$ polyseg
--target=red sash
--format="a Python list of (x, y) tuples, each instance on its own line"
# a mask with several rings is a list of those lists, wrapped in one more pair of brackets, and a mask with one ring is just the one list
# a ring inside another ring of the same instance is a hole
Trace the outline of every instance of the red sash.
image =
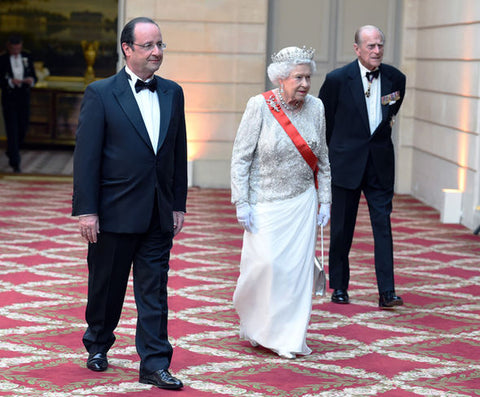
[(272, 90), (263, 93), (265, 100), (273, 115), (288, 135), (300, 153), (312, 170), (314, 174), (315, 187), (318, 189), (318, 173), (319, 169), (318, 164), (318, 159), (303, 138), (299, 133), (286, 114), (285, 114), (280, 105), (276, 100), (276, 98)]

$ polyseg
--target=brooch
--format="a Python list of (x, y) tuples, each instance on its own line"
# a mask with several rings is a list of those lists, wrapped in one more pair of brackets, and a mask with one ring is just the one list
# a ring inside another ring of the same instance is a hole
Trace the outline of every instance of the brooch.
[(276, 100), (275, 96), (272, 94), (266, 101), (268, 105), (271, 109), (277, 111), (275, 112), (280, 112), (280, 108), (279, 105)]

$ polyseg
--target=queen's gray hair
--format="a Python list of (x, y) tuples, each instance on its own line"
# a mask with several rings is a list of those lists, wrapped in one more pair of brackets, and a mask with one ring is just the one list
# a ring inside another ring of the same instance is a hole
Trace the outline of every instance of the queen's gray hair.
[(310, 66), (311, 72), (312, 74), (316, 72), (316, 66), (315, 61), (311, 60), (310, 61), (302, 60), (298, 60), (296, 61), (276, 63), (271, 63), (268, 67), (267, 71), (269, 79), (274, 85), (279, 86), (279, 79), (286, 79), (297, 65), (306, 64)]
[(315, 50), (311, 48), (307, 49), (305, 46), (301, 48), (297, 47), (286, 47), (277, 53), (272, 55), (272, 62), (267, 69), (267, 73), (269, 78), (274, 85), (279, 86), (279, 79), (286, 79), (297, 65), (302, 65), (304, 64), (309, 65), (312, 75), (316, 70), (316, 65), (313, 58)]

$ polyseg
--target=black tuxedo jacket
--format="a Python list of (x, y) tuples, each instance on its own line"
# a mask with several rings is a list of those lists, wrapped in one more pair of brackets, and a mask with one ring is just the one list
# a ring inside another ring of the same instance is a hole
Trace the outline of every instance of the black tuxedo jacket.
[(187, 150), (183, 92), (180, 86), (174, 82), (155, 76), (161, 112), (161, 121), (157, 154), (155, 154), (138, 106), (128, 81), (128, 74), (123, 70), (109, 78), (92, 83), (86, 89), (81, 108), (76, 136), (76, 144), (74, 156), (74, 185), (72, 211), (72, 215), (99, 214), (100, 230), (115, 233), (145, 233), (149, 227), (155, 198), (158, 202), (162, 232), (173, 231), (173, 211), (185, 211), (187, 191)]
[[(3, 95), (11, 93), (13, 89), (8, 85), (8, 80), (13, 77), (12, 67), (10, 61), (10, 55), (8, 52), (4, 52), (4, 53), (0, 55), (0, 86)], [(33, 77), (34, 81), (37, 82), (37, 77), (35, 72), (33, 59), (28, 51), (22, 51), (21, 56), (24, 68), (24, 78), (29, 77)], [(30, 88), (30, 85), (24, 85), (23, 89), (24, 88)]]
[(359, 187), (362, 180), (369, 156), (380, 182), (385, 189), (393, 188), (394, 180), (394, 150), (391, 138), (392, 129), (391, 124), (393, 116), (397, 114), (403, 100), (405, 92), (406, 76), (397, 69), (389, 65), (380, 64), (381, 92), (381, 97), (398, 91), (399, 97), (394, 103), (382, 105), (382, 121), (372, 135), (370, 130), (364, 90), (357, 59), (351, 63), (346, 65), (327, 74), (326, 78), (320, 90), (319, 96), (325, 106), (326, 124), (326, 132), (333, 185), (349, 189), (355, 189)]

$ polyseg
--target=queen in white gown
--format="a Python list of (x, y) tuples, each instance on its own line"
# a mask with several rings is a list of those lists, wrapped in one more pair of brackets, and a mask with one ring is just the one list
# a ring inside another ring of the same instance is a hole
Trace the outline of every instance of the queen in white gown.
[(312, 50), (289, 46), (273, 56), (268, 71), (271, 81), (280, 87), (273, 91), (277, 105), (281, 107), (318, 159), (318, 187), (316, 191), (314, 173), (270, 110), (263, 95), (253, 96), (248, 102), (240, 124), (234, 144), (231, 165), (231, 179), (232, 201), (236, 206), (238, 222), (245, 228), (240, 265), (240, 273), (232, 301), (240, 319), (240, 337), (255, 346), (260, 345), (270, 349), (285, 359), (312, 353), (305, 340), (311, 312), (314, 260), (318, 224), (328, 224), (331, 200), (330, 171), (325, 135), (324, 109), (321, 100), (308, 94), (311, 74), (315, 72)]

